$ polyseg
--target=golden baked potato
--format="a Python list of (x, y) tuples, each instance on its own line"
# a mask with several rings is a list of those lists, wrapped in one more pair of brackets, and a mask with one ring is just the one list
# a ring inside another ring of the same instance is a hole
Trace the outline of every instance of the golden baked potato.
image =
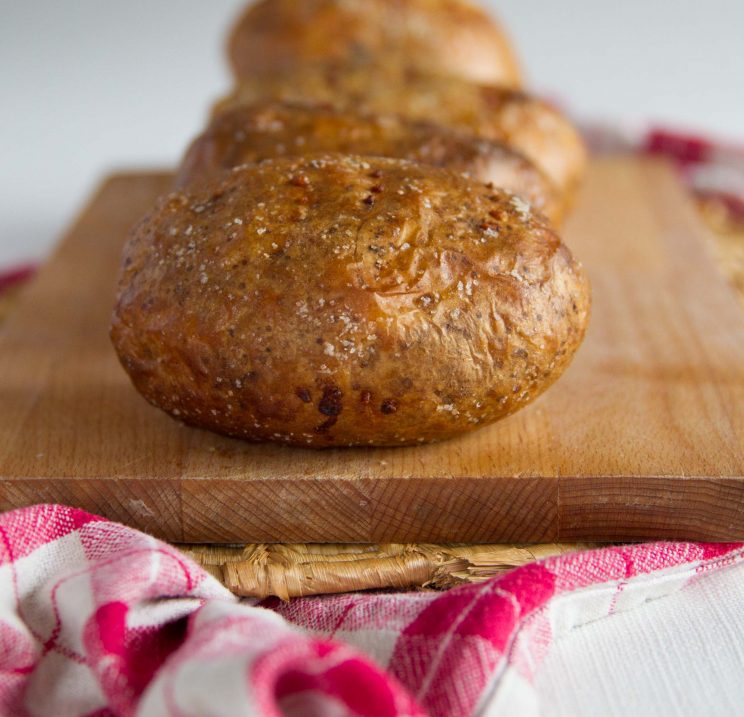
[(408, 159), (449, 169), (495, 185), (522, 197), (532, 205), (533, 209), (544, 214), (556, 225), (560, 223), (563, 212), (561, 197), (549, 179), (522, 155), (500, 143), (465, 132), (422, 121), (408, 120), (395, 115), (373, 115), (337, 109), (329, 105), (267, 101), (249, 105), (240, 105), (215, 117), (204, 133), (193, 142), (178, 173), (176, 186), (184, 187), (192, 183), (215, 179), (225, 171), (241, 165), (284, 156), (297, 156), (329, 152)]
[(515, 87), (520, 85), (520, 73), (513, 49), (501, 27), (482, 9), (465, 0), (260, 0), (248, 7), (233, 29), (229, 43), (229, 55), (236, 77), (241, 80), (279, 72), (291, 72), (308, 63), (329, 61), (345, 65), (375, 63), (381, 58), (404, 67), (411, 67)]
[(468, 82), (460, 79), (404, 70), (396, 66), (387, 64), (371, 73), (367, 68), (342, 67), (331, 65), (306, 66), (289, 73), (245, 80), (232, 95), (216, 105), (215, 114), (240, 104), (250, 104), (268, 99), (328, 103), (341, 108), (384, 115), (393, 114), (460, 129), (503, 143), (523, 154), (547, 175), (566, 199), (570, 202), (585, 171), (586, 153), (582, 139), (569, 121), (548, 103), (522, 92)]
[(324, 155), (264, 161), (225, 173), (219, 180), (170, 194), (135, 228), (125, 249), (118, 297), (110, 334), (122, 363), (137, 388), (151, 402), (184, 422), (248, 440), (312, 446), (405, 445), (445, 439), (496, 421), (530, 403), (563, 372), (581, 342), (588, 321), (590, 294), (586, 276), (554, 231), (519, 198), (448, 171), (402, 160)]

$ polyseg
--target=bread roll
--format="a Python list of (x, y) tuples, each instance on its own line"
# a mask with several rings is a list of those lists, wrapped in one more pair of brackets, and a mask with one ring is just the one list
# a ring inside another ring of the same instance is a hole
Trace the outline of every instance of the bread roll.
[(455, 75), (514, 87), (520, 85), (520, 71), (512, 48), (500, 26), (480, 8), (463, 0), (261, 0), (250, 6), (235, 26), (229, 44), (229, 54), (235, 74), (241, 80), (278, 72), (291, 72), (308, 63), (329, 61), (345, 65), (376, 63), (382, 58), (399, 65)]
[(335, 109), (329, 105), (314, 105), (268, 101), (251, 105), (239, 106), (216, 117), (207, 129), (192, 145), (178, 174), (177, 187), (184, 187), (195, 182), (215, 179), (223, 172), (240, 165), (283, 156), (296, 156), (329, 152), (408, 159), (450, 169), (505, 189), (524, 198), (535, 210), (544, 214), (556, 225), (560, 222), (563, 210), (559, 195), (552, 183), (527, 158), (497, 142), (426, 122), (407, 120), (394, 115), (380, 116)]
[(229, 97), (215, 108), (216, 114), (240, 104), (249, 104), (266, 99), (328, 103), (341, 108), (380, 114), (398, 114), (410, 119), (427, 121), (474, 133), (486, 138), (501, 142), (525, 155), (550, 178), (567, 201), (571, 201), (585, 170), (586, 152), (580, 136), (568, 120), (546, 102), (521, 92), (418, 72), (407, 72), (396, 66), (386, 65), (373, 73), (363, 69), (324, 65), (299, 68), (295, 72), (246, 81)]
[(591, 301), (585, 274), (547, 223), (520, 199), (447, 171), (397, 159), (322, 156), (271, 160), (237, 169), (219, 180), (165, 196), (133, 232), (126, 248), (111, 336), (122, 363), (140, 392), (151, 402), (184, 422), (243, 439), (319, 447), (361, 445), (408, 445), (446, 439), (494, 422), (530, 403), (563, 372), (583, 338)]

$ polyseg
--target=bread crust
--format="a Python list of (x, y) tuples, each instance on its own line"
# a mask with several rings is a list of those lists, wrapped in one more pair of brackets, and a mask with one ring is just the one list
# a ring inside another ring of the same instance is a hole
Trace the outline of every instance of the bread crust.
[(340, 108), (383, 115), (396, 114), (414, 120), (426, 121), (472, 133), (503, 143), (526, 156), (551, 179), (568, 203), (572, 202), (586, 168), (587, 154), (581, 137), (571, 123), (557, 110), (546, 102), (523, 92), (410, 70), (388, 63), (373, 70), (324, 64), (297, 68), (293, 73), (281, 73), (245, 81), (229, 96), (215, 107), (214, 113), (218, 114), (234, 106), (268, 99), (290, 101), (328, 103)]
[(423, 121), (408, 120), (396, 115), (373, 115), (335, 108), (331, 105), (266, 101), (248, 105), (240, 105), (215, 117), (205, 132), (193, 142), (182, 163), (176, 182), (178, 189), (194, 183), (217, 179), (223, 172), (238, 166), (277, 157), (298, 156), (329, 152), (406, 159), (449, 169), (504, 189), (524, 198), (535, 210), (544, 214), (557, 226), (562, 220), (564, 209), (560, 195), (550, 180), (529, 160), (504, 144), (465, 132)]
[(521, 86), (521, 75), (513, 48), (501, 26), (482, 9), (465, 0), (261, 0), (249, 6), (237, 22), (231, 34), (228, 52), (235, 75), (239, 80), (280, 72), (292, 72), (304, 64), (329, 61), (345, 65), (375, 63), (380, 58), (405, 66), (514, 87)]
[(400, 160), (332, 155), (268, 161), (234, 170), (220, 180), (169, 195), (135, 228), (125, 249), (118, 301), (110, 332), (120, 360), (137, 388), (148, 400), (186, 423), (244, 439), (320, 447), (360, 445), (408, 445), (446, 439), (496, 421), (530, 403), (563, 372), (582, 340), (588, 320), (590, 295), (586, 275), (547, 223), (520, 199), (447, 171)]

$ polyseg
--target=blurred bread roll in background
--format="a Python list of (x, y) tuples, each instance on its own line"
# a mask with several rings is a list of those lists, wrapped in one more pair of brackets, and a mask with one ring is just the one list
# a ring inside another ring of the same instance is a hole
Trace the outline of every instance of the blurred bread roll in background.
[(396, 114), (410, 119), (431, 122), (500, 142), (523, 154), (550, 178), (569, 205), (584, 174), (587, 158), (585, 147), (579, 133), (561, 113), (547, 102), (520, 91), (404, 68), (386, 62), (372, 71), (368, 68), (330, 64), (304, 65), (289, 73), (277, 73), (244, 79), (230, 96), (218, 103), (214, 110), (215, 115), (238, 106), (268, 99), (306, 102), (327, 103), (340, 108), (383, 115)]
[(181, 187), (218, 178), (220, 174), (235, 167), (272, 158), (332, 152), (406, 159), (448, 169), (523, 197), (535, 211), (545, 214), (556, 226), (560, 223), (564, 209), (560, 195), (551, 181), (526, 157), (501, 143), (465, 132), (424, 121), (411, 120), (395, 115), (376, 115), (334, 108), (331, 104), (313, 104), (293, 102), (264, 101), (246, 105), (238, 105), (215, 116), (205, 132), (192, 143), (179, 171), (176, 184)]
[(519, 66), (510, 43), (499, 24), (481, 8), (465, 0), (260, 0), (247, 8), (234, 27), (229, 42), (229, 55), (236, 77), (241, 81), (279, 72), (293, 72), (304, 65), (328, 61), (344, 65), (375, 64), (382, 59), (400, 66), (453, 75), (515, 87), (521, 84)]

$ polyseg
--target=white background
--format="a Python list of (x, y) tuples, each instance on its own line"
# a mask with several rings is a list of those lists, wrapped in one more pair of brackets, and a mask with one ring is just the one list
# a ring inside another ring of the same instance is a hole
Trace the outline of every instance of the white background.
[[(0, 268), (14, 261), (41, 256), (104, 172), (115, 168), (172, 165), (203, 122), (208, 104), (229, 86), (221, 49), (224, 32), (243, 2), (225, 0), (0, 0)], [(605, 0), (496, 0), (488, 4), (497, 9), (515, 36), (534, 88), (564, 99), (578, 117), (640, 124), (651, 121), (704, 130), (725, 137), (744, 139), (744, 2), (740, 0), (627, 0), (618, 3)]]

